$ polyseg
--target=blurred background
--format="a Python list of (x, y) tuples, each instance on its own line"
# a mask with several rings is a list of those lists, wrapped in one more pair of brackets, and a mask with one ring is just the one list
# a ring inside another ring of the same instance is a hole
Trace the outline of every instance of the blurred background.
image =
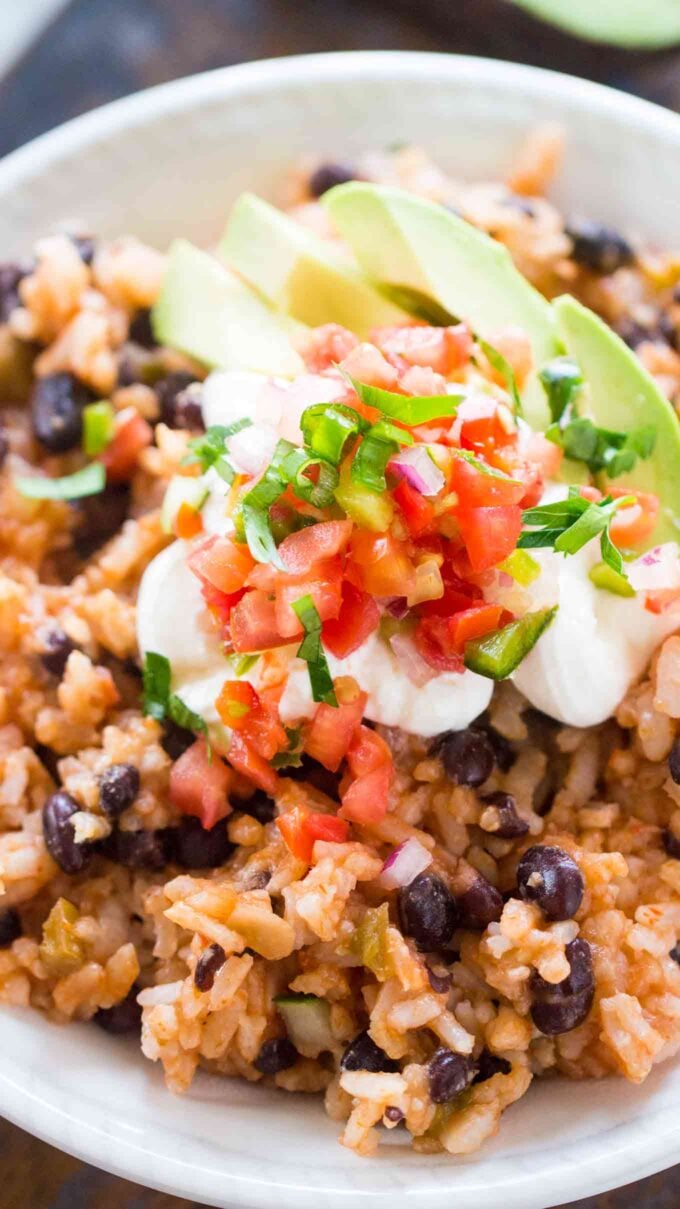
[[(138, 89), (203, 70), (264, 57), (345, 49), (407, 49), (472, 54), (533, 64), (604, 82), (680, 111), (680, 0), (0, 0), (0, 156), (67, 119)], [(0, 1209), (201, 1209), (180, 1200), (147, 1191), (92, 1169), (48, 1147), (0, 1120)], [(625, 1189), (581, 1202), (572, 1209), (677, 1209), (680, 1204), (680, 1167)]]
[[(263, 57), (349, 48), (417, 49), (485, 55), (548, 67), (608, 83), (680, 110), (680, 0), (360, 0), (0, 0), (0, 155), (72, 116), (138, 89), (201, 70)], [(641, 49), (588, 42), (537, 19), (530, 10), (547, 13), (557, 20), (601, 37), (643, 45)], [(657, 50), (644, 45), (649, 42), (667, 44)]]

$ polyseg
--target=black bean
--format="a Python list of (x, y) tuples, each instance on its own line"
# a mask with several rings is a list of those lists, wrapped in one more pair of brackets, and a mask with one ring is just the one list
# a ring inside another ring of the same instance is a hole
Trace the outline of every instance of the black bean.
[(76, 844), (74, 828), (70, 817), (82, 808), (66, 791), (58, 790), (47, 799), (43, 808), (43, 832), (46, 846), (51, 856), (63, 871), (69, 874), (79, 873), (89, 864), (93, 851), (91, 843)]
[(496, 764), (502, 772), (508, 772), (515, 762), (516, 758), (516, 754), (510, 742), (494, 728), (487, 724), (479, 728), (483, 730), (490, 742), (494, 753)]
[(267, 1076), (272, 1076), (295, 1065), (299, 1055), (289, 1037), (275, 1038), (264, 1042), (253, 1064), (258, 1071)]
[(533, 997), (545, 1000), (553, 999), (557, 1000), (594, 989), (594, 977), (591, 948), (587, 941), (579, 937), (565, 946), (565, 955), (570, 966), (570, 974), (557, 984), (547, 982), (536, 970), (532, 973), (530, 984)]
[(96, 242), (93, 237), (84, 235), (82, 236), (70, 235), (69, 237), (78, 252), (83, 263), (89, 266), (93, 261), (96, 249)]
[(432, 873), (422, 873), (398, 892), (398, 911), (401, 929), (405, 935), (413, 938), (420, 949), (430, 950), (445, 947), (449, 942), (456, 927), (458, 915), (456, 901), (443, 881)]
[(430, 1097), (433, 1102), (439, 1104), (447, 1103), (464, 1091), (473, 1078), (474, 1068), (470, 1059), (463, 1055), (455, 1053), (443, 1046), (435, 1051), (428, 1065), (428, 1078)]
[(547, 983), (535, 970), (531, 977), (530, 986), (532, 997), (531, 1016), (536, 1027), (546, 1035), (558, 1035), (578, 1027), (587, 1017), (594, 999), (595, 984), (591, 950), (589, 944), (581, 938), (577, 938), (565, 947), (565, 954), (570, 965), (570, 974), (558, 984)]
[(674, 859), (680, 860), (680, 838), (669, 828), (664, 828), (662, 835), (662, 840), (664, 849), (668, 856)]
[(482, 731), (469, 729), (462, 731), (452, 731), (442, 737), (437, 746), (447, 775), (457, 785), (477, 787), (487, 780), (493, 770), (495, 762), (495, 754), (490, 738)]
[(136, 312), (131, 321), (128, 336), (129, 340), (147, 349), (152, 349), (157, 347), (157, 343), (153, 331), (151, 319), (151, 312), (149, 308), (142, 308)]
[(512, 1069), (511, 1063), (506, 1059), (500, 1056), (496, 1055), (484, 1049), (475, 1063), (476, 1072), (472, 1081), (474, 1085), (480, 1083), (487, 1081), (495, 1075), (500, 1073), (506, 1075), (510, 1073)]
[(76, 645), (61, 627), (56, 626), (45, 635), (43, 647), (40, 658), (47, 671), (56, 676), (62, 677), (70, 654), (77, 649)]
[(680, 784), (680, 737), (674, 741), (668, 760), (669, 773), (672, 779), (676, 784)]
[(137, 1002), (138, 987), (133, 987), (126, 998), (108, 1009), (99, 1009), (93, 1018), (95, 1024), (111, 1035), (123, 1035), (139, 1031), (141, 1027), (142, 1008)]
[(670, 950), (669, 954), (670, 958), (680, 965), (680, 941)]
[(8, 434), (4, 426), (0, 426), (0, 471), (3, 468), (10, 450), (10, 443)]
[(99, 778), (100, 796), (100, 805), (105, 815), (110, 818), (116, 818), (133, 803), (139, 791), (140, 785), (140, 775), (138, 769), (130, 763), (111, 764)]
[(243, 808), (244, 812), (251, 816), (264, 826), (269, 823), (274, 819), (276, 812), (275, 802), (262, 790), (257, 789), (253, 796), (243, 803)]
[(18, 912), (12, 908), (7, 908), (0, 911), (0, 948), (7, 948), (17, 939), (22, 935), (22, 927), (20, 918)]
[(329, 161), (321, 164), (314, 170), (309, 179), (309, 191), (313, 197), (319, 197), (335, 186), (356, 179), (356, 173), (352, 166), (346, 163)]
[(515, 798), (511, 795), (502, 791), (497, 791), (483, 797), (482, 801), (486, 804), (495, 807), (498, 817), (498, 827), (490, 834), (505, 839), (511, 839), (521, 837), (529, 831), (529, 823), (518, 814)]
[(74, 448), (80, 444), (82, 433), (82, 412), (85, 405), (93, 400), (94, 396), (70, 373), (57, 373), (36, 379), (30, 398), (33, 430), (38, 441), (51, 453), (65, 452)]
[(517, 873), (519, 892), (524, 901), (536, 902), (547, 919), (554, 921), (570, 919), (575, 915), (581, 903), (585, 889), (583, 877), (577, 864), (564, 850), (556, 846), (536, 845), (526, 850), (519, 863)]
[(184, 753), (196, 740), (195, 734), (190, 730), (180, 726), (170, 719), (166, 719), (163, 724), (164, 730), (164, 735), (161, 741), (161, 745), (173, 762), (179, 759)]
[(577, 263), (598, 273), (607, 274), (635, 261), (635, 254), (629, 242), (617, 231), (592, 221), (584, 221), (568, 225), (565, 230), (573, 244), (572, 257)]
[(163, 423), (173, 429), (201, 429), (203, 425), (202, 413), (199, 401), (188, 396), (183, 397), (188, 387), (196, 381), (195, 376), (185, 371), (176, 371), (157, 381), (154, 387), (160, 406), (160, 418)]
[(226, 962), (226, 955), (222, 946), (214, 942), (203, 951), (196, 965), (194, 973), (194, 982), (197, 989), (202, 992), (207, 992), (212, 989), (216, 975)]
[(174, 841), (174, 853), (176, 861), (183, 867), (189, 869), (215, 868), (224, 864), (235, 850), (235, 845), (229, 841), (224, 821), (218, 823), (210, 830), (204, 828), (199, 819), (186, 817), (175, 830)]
[(367, 1031), (362, 1031), (346, 1046), (340, 1064), (342, 1070), (358, 1071), (362, 1070), (374, 1073), (389, 1072), (395, 1072), (399, 1070), (398, 1062), (389, 1058), (386, 1054), (373, 1040)]
[(340, 775), (326, 769), (318, 762), (307, 755), (303, 753), (300, 765), (285, 769), (285, 775), (295, 781), (309, 784), (335, 801), (340, 801), (339, 786)]
[(31, 266), (27, 263), (13, 262), (6, 262), (0, 265), (0, 322), (6, 323), (13, 310), (21, 304), (18, 288), (21, 281), (31, 270)]
[(127, 868), (157, 870), (163, 869), (171, 861), (173, 854), (174, 829), (166, 828), (155, 830), (116, 831), (102, 844), (102, 850), (111, 860)]
[(499, 891), (479, 873), (463, 893), (456, 893), (456, 901), (459, 917), (459, 926), (473, 930), (483, 930), (491, 923), (499, 920), (503, 910), (503, 898)]
[(398, 1106), (389, 1106), (385, 1108), (384, 1117), (392, 1123), (399, 1124), (404, 1118), (404, 1113)]
[(118, 532), (127, 518), (130, 502), (130, 484), (114, 484), (105, 488), (103, 492), (80, 500), (74, 505), (79, 521), (74, 540), (77, 552), (81, 558), (88, 558), (100, 547)]
[(626, 316), (617, 322), (614, 326), (616, 332), (629, 347), (635, 350), (643, 343), (656, 340), (663, 334), (656, 329), (642, 324), (628, 316)]
[(450, 973), (440, 974), (436, 972), (429, 967), (427, 967), (428, 980), (432, 988), (436, 993), (441, 994), (447, 993), (450, 989), (452, 985), (452, 976)]

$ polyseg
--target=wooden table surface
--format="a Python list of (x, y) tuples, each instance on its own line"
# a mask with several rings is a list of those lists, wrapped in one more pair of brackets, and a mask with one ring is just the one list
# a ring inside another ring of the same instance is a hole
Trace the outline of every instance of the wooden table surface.
[[(590, 46), (551, 30), (498, 0), (355, 0), (73, 0), (0, 85), (0, 155), (70, 117), (137, 89), (205, 69), (268, 56), (342, 49), (417, 49), (470, 53), (530, 63), (596, 79), (639, 94), (680, 111), (680, 51), (635, 53)], [(7, 1123), (0, 1121), (0, 1209), (192, 1209), (188, 1202), (148, 1191), (89, 1167), (37, 1141)], [(573, 1209), (680, 1209), (680, 1167), (618, 1191), (581, 1201)], [(2, 249), (0, 257), (11, 256), (12, 249)], [(452, 1206), (455, 1202), (455, 1176), (452, 1180)], [(0, 0), (13, 5), (23, 0)]]

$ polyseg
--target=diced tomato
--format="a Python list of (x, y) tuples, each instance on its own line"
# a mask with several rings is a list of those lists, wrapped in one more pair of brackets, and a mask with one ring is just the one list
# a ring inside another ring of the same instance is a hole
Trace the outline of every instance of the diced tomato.
[(231, 594), (243, 588), (255, 564), (247, 545), (239, 543), (228, 537), (211, 536), (196, 545), (189, 555), (187, 561), (190, 570), (204, 583), (208, 583), (222, 592)]
[(452, 480), (453, 488), (458, 496), (461, 508), (491, 507), (518, 504), (525, 493), (525, 487), (523, 483), (513, 478), (502, 476), (496, 473), (488, 473), (467, 461), (460, 455), (454, 459), (452, 470)]
[(657, 518), (660, 504), (658, 496), (651, 493), (635, 492), (627, 492), (623, 489), (612, 489), (610, 494), (616, 498), (629, 494), (635, 494), (636, 503), (616, 512), (610, 526), (610, 536), (615, 545), (625, 549), (637, 547), (652, 534)]
[(229, 622), (232, 609), (244, 595), (244, 590), (230, 594), (221, 592), (210, 584), (206, 583), (201, 586), (201, 593), (209, 610), (222, 626)]
[(287, 734), (276, 713), (263, 702), (254, 688), (248, 681), (226, 681), (216, 701), (216, 707), (223, 722), (233, 730), (239, 732), (251, 747), (266, 760), (271, 760), (275, 754), (287, 746)]
[(323, 643), (336, 658), (344, 658), (357, 650), (376, 629), (380, 621), (380, 610), (374, 598), (345, 579), (342, 584), (342, 602), (338, 616), (327, 620), (323, 626), (322, 633)]
[(389, 533), (376, 533), (366, 530), (355, 530), (352, 536), (351, 547), (353, 559), (358, 568), (362, 586), (366, 592), (377, 597), (408, 596), (415, 582), (415, 569), (404, 546)]
[(557, 477), (564, 455), (563, 449), (554, 442), (547, 439), (542, 433), (534, 432), (529, 439), (524, 452), (528, 461), (538, 466), (545, 479), (553, 479)]
[(495, 566), (511, 554), (516, 547), (522, 528), (522, 511), (518, 505), (491, 507), (459, 508), (456, 515), (460, 530), (473, 571), (479, 572)]
[(389, 358), (402, 357), (409, 365), (428, 367), (445, 376), (467, 364), (472, 350), (472, 335), (464, 324), (439, 328), (421, 324), (376, 328), (371, 335), (374, 342)]
[(341, 552), (349, 542), (352, 530), (352, 522), (348, 520), (331, 520), (308, 526), (286, 537), (279, 547), (279, 554), (286, 569), (291, 574), (304, 575), (313, 569), (316, 563), (333, 557)]
[(340, 363), (340, 367), (346, 374), (362, 383), (393, 391), (398, 383), (397, 372), (374, 345), (365, 342), (357, 345)]
[(287, 644), (291, 638), (282, 636), (278, 630), (275, 604), (264, 591), (254, 589), (246, 592), (231, 611), (230, 620), (231, 639), (235, 652), (246, 653), (266, 650)]
[(170, 800), (181, 813), (198, 817), (204, 828), (209, 829), (230, 813), (232, 808), (228, 798), (232, 778), (229, 770), (215, 752), (210, 759), (206, 742), (202, 736), (179, 757), (172, 767), (170, 775)]
[(444, 585), (444, 595), (440, 599), (420, 603), (418, 607), (418, 614), (423, 617), (430, 616), (449, 616), (455, 613), (468, 609), (477, 601), (482, 600), (482, 592), (478, 586), (467, 581), (458, 572), (453, 563), (454, 553), (448, 544), (442, 548), (444, 559), (441, 569), (441, 574)]
[(307, 864), (311, 863), (315, 840), (337, 843), (345, 842), (349, 835), (349, 827), (346, 821), (334, 815), (317, 812), (310, 812), (297, 805), (277, 818), (277, 826), (287, 846), (293, 855)]
[(116, 428), (112, 441), (101, 454), (99, 460), (104, 464), (108, 482), (118, 483), (128, 481), (136, 468), (138, 457), (142, 450), (151, 444), (153, 437), (153, 430), (137, 411), (132, 408), (127, 408), (118, 415)]
[(261, 589), (270, 594), (274, 593), (279, 572), (273, 564), (266, 564), (256, 563), (248, 575), (246, 582), (247, 587), (253, 587)]
[(435, 517), (435, 511), (432, 502), (410, 485), (406, 479), (402, 479), (394, 490), (393, 495), (411, 535), (415, 536), (419, 535), (432, 524)]
[(293, 604), (306, 595), (310, 595), (322, 622), (339, 615), (342, 602), (342, 564), (339, 557), (315, 564), (309, 575), (294, 575), (280, 574), (276, 582), (275, 597), (276, 623), (279, 633), (292, 639), (302, 633), (302, 626), (293, 608)]
[(347, 754), (348, 766), (353, 779), (342, 794), (342, 806), (339, 813), (342, 817), (361, 824), (376, 822), (383, 818), (388, 808), (389, 794), (394, 776), (394, 769), (390, 749), (382, 738), (374, 731), (363, 725), (357, 731)]
[(462, 653), (467, 642), (492, 632), (506, 622), (503, 620), (505, 611), (502, 606), (489, 604), (482, 604), (460, 612), (449, 619), (449, 629), (453, 649)]
[[(533, 367), (533, 356), (531, 342), (526, 332), (520, 327), (512, 325), (493, 332), (489, 337), (489, 343), (497, 352), (501, 354), (511, 367), (518, 385), (522, 385)], [(492, 379), (503, 387), (507, 386), (505, 376), (499, 371), (490, 366)]]
[(468, 397), (460, 404), (452, 430), (453, 439), (464, 448), (480, 451), (516, 441), (516, 432), (507, 408), (501, 409), (499, 404), (489, 396), (480, 394)]
[[(354, 681), (354, 694), (344, 693), (344, 702), (339, 694), (341, 681), (337, 681), (336, 688), (339, 703), (337, 708), (324, 703), (320, 704), (312, 720), (306, 730), (304, 741), (304, 749), (308, 755), (333, 772), (337, 771), (346, 755), (362, 719), (366, 704), (366, 694), (360, 691)], [(342, 678), (342, 682), (350, 682), (348, 678)]]
[(302, 352), (307, 368), (314, 373), (318, 373), (343, 361), (359, 342), (357, 337), (347, 329), (336, 323), (329, 323), (312, 330), (307, 343)]
[(450, 639), (449, 624), (449, 619), (445, 617), (430, 616), (421, 618), (416, 627), (413, 637), (415, 647), (427, 664), (439, 672), (454, 672), (458, 673), (464, 670), (462, 655), (453, 649)]
[(189, 540), (195, 537), (203, 531), (203, 524), (201, 513), (192, 507), (185, 500), (181, 504), (175, 519), (174, 529), (177, 537), (184, 540)]
[(278, 778), (276, 773), (269, 764), (239, 732), (233, 732), (227, 758), (234, 769), (263, 790), (270, 796), (275, 796), (278, 785)]

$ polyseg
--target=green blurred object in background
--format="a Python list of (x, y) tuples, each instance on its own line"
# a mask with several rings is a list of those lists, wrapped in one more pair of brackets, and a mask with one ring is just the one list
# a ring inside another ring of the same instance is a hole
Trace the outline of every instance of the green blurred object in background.
[(513, 0), (517, 5), (530, 13), (589, 41), (608, 43), (630, 48), (659, 48), (680, 43), (680, 0)]

